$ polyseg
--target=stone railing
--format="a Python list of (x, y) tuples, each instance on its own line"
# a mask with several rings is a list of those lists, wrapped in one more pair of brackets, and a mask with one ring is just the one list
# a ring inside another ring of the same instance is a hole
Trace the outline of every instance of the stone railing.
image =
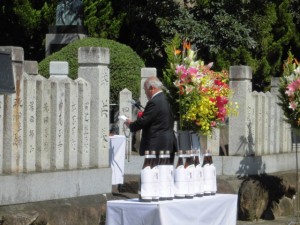
[(12, 59), (12, 64), (15, 81), (16, 94), (0, 96), (0, 204), (10, 204), (51, 199), (106, 193), (111, 192), (111, 171), (109, 164), (109, 91), (110, 76), (108, 67), (109, 63), (109, 50), (104, 48), (85, 47), (78, 50), (78, 60), (79, 66), (78, 79), (73, 80), (68, 77), (69, 70), (67, 62), (50, 62), (50, 78), (47, 79), (38, 74), (37, 62), (29, 61), (24, 61), (23, 49), (15, 47), (0, 47), (1, 51), (10, 52)]

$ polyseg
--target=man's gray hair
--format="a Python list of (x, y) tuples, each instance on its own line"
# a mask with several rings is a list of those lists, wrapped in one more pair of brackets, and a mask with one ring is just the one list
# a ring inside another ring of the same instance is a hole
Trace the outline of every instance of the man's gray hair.
[(160, 89), (164, 89), (163, 83), (156, 77), (150, 77), (146, 80), (145, 85), (148, 90), (150, 87), (150, 86)]

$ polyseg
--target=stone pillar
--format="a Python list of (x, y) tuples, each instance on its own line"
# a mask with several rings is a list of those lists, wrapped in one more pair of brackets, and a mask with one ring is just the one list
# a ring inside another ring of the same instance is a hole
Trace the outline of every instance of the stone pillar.
[(36, 140), (37, 142), (36, 134), (37, 136), (36, 129), (36, 119), (37, 113), (36, 115), (37, 107), (36, 103), (37, 91), (37, 87), (35, 77), (24, 74), (24, 106), (23, 104), (24, 112), (24, 156), (23, 154), (24, 160), (24, 172), (34, 172), (36, 169)]
[(157, 72), (156, 68), (142, 68), (141, 71), (141, 94), (140, 92), (141, 100), (140, 98), (141, 105), (145, 107), (145, 106), (147, 102), (148, 101), (143, 88), (144, 87), (144, 83), (146, 79), (152, 76), (157, 76)]
[(90, 118), (91, 102), (90, 103), (91, 97), (91, 86), (88, 82), (81, 78), (79, 78), (75, 81), (78, 83), (78, 110), (79, 108), (78, 117), (78, 168), (89, 168), (90, 162), (90, 130), (91, 122)]
[(39, 171), (50, 171), (50, 163), (51, 141), (51, 81), (39, 75), (38, 76), (36, 87), (37, 91), (36, 102), (36, 125), (37, 123), (36, 132), (36, 151), (37, 149), (36, 155), (37, 159), (36, 160), (36, 169)]
[(38, 65), (37, 61), (24, 61), (24, 72), (30, 75), (38, 75)]
[(68, 169), (73, 169), (77, 168), (78, 152), (78, 95), (78, 87), (77, 82), (74, 81), (70, 79), (66, 82), (65, 87), (65, 142), (65, 168)]
[(65, 149), (66, 145), (65, 141), (66, 131), (65, 126), (66, 128), (66, 95), (65, 84), (68, 80), (69, 66), (67, 62), (59, 62), (52, 61), (50, 64), (50, 76), (49, 80), (51, 81), (51, 138), (51, 154), (50, 152), (51, 157), (50, 161), (51, 165), (51, 169), (56, 170), (65, 169)]
[(254, 126), (253, 119), (254, 113), (252, 103), (252, 81), (251, 83), (252, 75), (252, 71), (250, 67), (246, 66), (230, 66), (230, 86), (234, 93), (232, 100), (233, 102), (237, 102), (239, 105), (239, 112), (238, 116), (234, 116), (229, 118), (229, 155), (238, 155), (242, 156), (247, 155), (253, 155), (255, 151), (254, 146)]
[[(288, 152), (292, 152), (292, 147), (294, 148), (297, 146), (293, 146), (292, 142), (292, 138), (291, 125), (285, 122), (285, 117), (283, 113), (283, 111), (278, 104), (279, 100), (278, 99), (279, 92), (278, 92), (280, 80), (280, 78), (274, 77), (271, 80), (271, 92), (273, 97), (274, 105), (274, 111), (277, 118), (278, 123), (276, 124), (278, 129), (275, 129), (276, 133), (275, 140), (278, 140), (275, 142), (276, 146), (276, 153)], [(283, 128), (279, 129), (280, 125)], [(283, 140), (280, 142), (281, 138)]]
[(15, 85), (16, 93), (8, 95), (4, 95), (3, 114), (3, 134), (0, 134), (3, 138), (3, 146), (6, 146), (3, 149), (3, 154), (0, 160), (2, 160), (2, 172), (7, 174), (12, 173), (23, 172), (23, 143), (24, 145), (23, 136), (23, 84), (24, 62), (24, 53), (23, 48), (19, 47), (0, 47), (0, 51), (2, 51), (11, 54), (12, 67)]
[(271, 80), (271, 92), (274, 96), (275, 97), (277, 98), (279, 94), (279, 88), (280, 78), (278, 77), (272, 77)]
[[(132, 98), (132, 92), (125, 88), (119, 94), (119, 114), (127, 116), (131, 121), (132, 119), (132, 106), (131, 102)], [(129, 128), (126, 126), (124, 126), (124, 122), (123, 120), (119, 120), (118, 127), (119, 125), (119, 134), (122, 135), (127, 135), (129, 132), (130, 134)]]
[(109, 49), (105, 48), (93, 47), (81, 47), (78, 51), (78, 61), (79, 65), (78, 76), (84, 79), (90, 83), (91, 87), (91, 119), (92, 117), (91, 126), (91, 159), (90, 157), (92, 166), (99, 168), (102, 167), (109, 167), (109, 104), (110, 82), (110, 74), (108, 66), (110, 62), (110, 58)]
[[(132, 92), (125, 88), (119, 94), (119, 114), (127, 116), (130, 120), (133, 120), (132, 115), (132, 106), (131, 102), (132, 98)], [(118, 124), (119, 128), (119, 134), (121, 135), (125, 135), (126, 139), (126, 156), (129, 156), (131, 152), (132, 148), (132, 136), (129, 128), (125, 125), (123, 120), (119, 120)]]

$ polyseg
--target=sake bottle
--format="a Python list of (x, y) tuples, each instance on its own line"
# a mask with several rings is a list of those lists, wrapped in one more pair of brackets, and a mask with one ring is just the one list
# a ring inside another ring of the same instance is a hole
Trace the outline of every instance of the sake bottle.
[(152, 201), (159, 201), (159, 173), (158, 162), (158, 158), (156, 156), (156, 151), (151, 151), (151, 168), (153, 172), (153, 194)]
[(211, 169), (212, 179), (212, 184), (211, 195), (215, 195), (217, 191), (217, 184), (216, 169), (214, 163), (213, 165), (212, 155), (209, 151), (209, 155), (208, 160), (211, 168), (209, 169)]
[(141, 171), (140, 182), (141, 186), (140, 201), (147, 202), (151, 202), (153, 194), (153, 188), (152, 177), (151, 162), (151, 158), (147, 149), (145, 152), (145, 153), (143, 166)]
[(214, 176), (212, 167), (210, 165), (211, 159), (211, 155), (208, 150), (207, 150), (204, 155), (203, 164), (202, 166), (203, 170), (204, 189), (204, 196), (208, 196), (212, 194), (213, 186), (213, 182)]
[(158, 165), (159, 171), (159, 200), (162, 201), (167, 200), (168, 196), (169, 187), (168, 176), (168, 167), (166, 164), (166, 158), (163, 150), (162, 149), (159, 153), (159, 161)]
[(188, 184), (188, 189), (186, 194), (185, 197), (190, 199), (194, 197), (195, 193), (194, 188), (194, 179), (195, 167), (193, 157), (193, 155), (190, 150), (187, 150), (186, 153), (185, 169), (186, 169)]
[(200, 150), (195, 150), (194, 153), (195, 175), (194, 183), (195, 185), (195, 195), (198, 197), (203, 197), (204, 193), (204, 188), (203, 171), (202, 166), (200, 162)]
[(184, 157), (183, 150), (178, 150), (177, 156), (178, 154), (178, 160), (175, 168), (174, 175), (174, 197), (177, 199), (181, 199), (185, 198), (185, 194), (187, 193), (188, 189), (188, 183), (186, 170), (184, 167)]
[(167, 174), (168, 182), (168, 189), (167, 200), (173, 200), (174, 198), (174, 167), (172, 163), (171, 164), (170, 156), (170, 152), (171, 151), (167, 150), (165, 152), (166, 161), (166, 165), (168, 168)]

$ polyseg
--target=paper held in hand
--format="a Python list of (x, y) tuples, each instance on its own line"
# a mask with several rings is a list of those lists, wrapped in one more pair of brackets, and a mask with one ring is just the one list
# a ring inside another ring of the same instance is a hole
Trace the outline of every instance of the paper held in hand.
[(125, 115), (121, 115), (117, 117), (119, 118), (117, 119), (125, 121), (128, 119)]

